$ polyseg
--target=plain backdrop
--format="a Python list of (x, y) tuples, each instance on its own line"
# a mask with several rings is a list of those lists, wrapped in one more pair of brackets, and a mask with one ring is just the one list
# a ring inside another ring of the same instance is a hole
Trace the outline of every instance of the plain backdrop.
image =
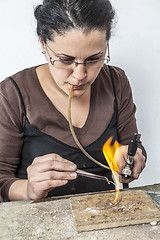
[[(151, 184), (160, 183), (160, 161), (159, 157), (160, 145), (160, 95), (159, 91), (160, 87), (160, 6), (160, 0), (111, 0), (117, 14), (116, 19), (116, 24), (112, 32), (112, 37), (110, 41), (111, 61), (110, 65), (115, 65), (124, 69), (130, 81), (132, 88), (134, 100), (137, 107), (136, 115), (138, 128), (142, 136), (142, 140), (148, 154), (147, 165), (139, 179), (130, 184), (130, 186), (139, 186)], [(0, 81), (12, 74), (27, 67), (36, 65), (46, 62), (41, 52), (41, 48), (36, 33), (36, 24), (33, 14), (33, 10), (37, 3), (42, 2), (35, 0), (7, 0), (1, 1), (0, 8)]]

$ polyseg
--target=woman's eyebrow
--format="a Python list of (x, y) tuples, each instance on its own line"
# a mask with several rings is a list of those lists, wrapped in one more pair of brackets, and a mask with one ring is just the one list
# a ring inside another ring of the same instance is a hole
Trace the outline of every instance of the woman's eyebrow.
[(97, 53), (96, 53), (86, 58), (86, 59), (94, 57), (99, 55), (103, 55), (105, 53), (103, 52), (99, 52)]
[(62, 53), (55, 53), (55, 54), (57, 57), (62, 56), (68, 57), (71, 58), (75, 58), (75, 57)]
[[(64, 53), (55, 53), (56, 56), (63, 56), (71, 58), (75, 58), (75, 57), (68, 55)], [(99, 55), (103, 55), (105, 53), (103, 52), (100, 52), (96, 53), (87, 57), (86, 59)]]

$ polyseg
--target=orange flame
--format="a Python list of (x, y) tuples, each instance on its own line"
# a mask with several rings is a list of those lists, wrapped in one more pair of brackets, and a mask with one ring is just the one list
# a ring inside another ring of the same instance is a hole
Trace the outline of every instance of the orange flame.
[(120, 185), (120, 183), (117, 175), (116, 172), (119, 173), (119, 169), (117, 163), (115, 161), (114, 156), (117, 149), (118, 148), (122, 145), (120, 144), (116, 141), (115, 141), (113, 145), (111, 143), (113, 139), (113, 137), (110, 137), (106, 142), (103, 147), (103, 153), (111, 170), (115, 180), (116, 186), (116, 195), (114, 201), (112, 202), (113, 204), (117, 202), (118, 200)]

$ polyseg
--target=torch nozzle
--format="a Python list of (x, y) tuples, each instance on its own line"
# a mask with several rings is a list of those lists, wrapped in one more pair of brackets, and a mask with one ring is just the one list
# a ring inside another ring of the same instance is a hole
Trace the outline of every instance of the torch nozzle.
[(138, 135), (139, 134), (135, 133), (133, 139), (129, 142), (128, 147), (128, 158), (127, 158), (125, 167), (122, 169), (121, 174), (123, 178), (128, 178), (132, 176), (132, 171), (134, 164), (134, 159), (133, 157), (135, 156), (138, 144)]
[(137, 148), (138, 142), (137, 137), (138, 139), (138, 135), (139, 134), (135, 133), (133, 139), (129, 142), (128, 147), (128, 155), (131, 156), (135, 156)]

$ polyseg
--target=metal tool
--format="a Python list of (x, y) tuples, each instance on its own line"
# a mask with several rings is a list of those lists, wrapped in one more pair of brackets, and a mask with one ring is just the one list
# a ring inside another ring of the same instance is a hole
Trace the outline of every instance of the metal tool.
[(122, 169), (121, 174), (123, 178), (128, 178), (132, 177), (132, 171), (134, 164), (134, 156), (135, 156), (138, 144), (138, 136), (140, 136), (136, 133), (135, 132), (133, 139), (129, 142), (128, 147), (128, 158), (127, 158), (125, 167)]
[(107, 177), (95, 174), (91, 173), (81, 170), (77, 169), (76, 173), (79, 175), (86, 177), (95, 179), (108, 181)]

